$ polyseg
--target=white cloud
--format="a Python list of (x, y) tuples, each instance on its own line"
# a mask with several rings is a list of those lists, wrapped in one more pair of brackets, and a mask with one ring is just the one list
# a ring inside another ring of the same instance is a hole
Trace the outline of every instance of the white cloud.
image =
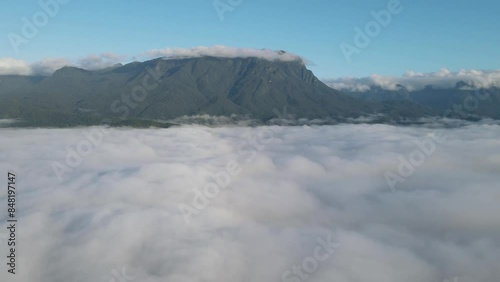
[(79, 62), (79, 66), (84, 69), (91, 70), (97, 70), (107, 68), (113, 66), (122, 62), (126, 57), (124, 56), (111, 53), (105, 53), (98, 55), (90, 55), (80, 59)]
[(57, 70), (65, 66), (71, 66), (91, 70), (103, 69), (119, 63), (126, 57), (111, 53), (104, 53), (99, 55), (90, 55), (82, 58), (75, 62), (71, 60), (63, 58), (45, 58), (39, 61), (32, 63), (21, 60), (10, 58), (0, 58), (0, 75), (35, 75), (50, 76)]
[(339, 90), (358, 91), (363, 92), (369, 90), (371, 86), (378, 86), (388, 90), (398, 90), (398, 84), (412, 90), (420, 90), (431, 84), (434, 88), (454, 88), (459, 81), (463, 81), (470, 85), (477, 87), (489, 87), (493, 86), (500, 87), (500, 70), (461, 70), (457, 72), (453, 72), (447, 69), (442, 69), (438, 71), (430, 73), (420, 73), (412, 71), (407, 71), (403, 76), (399, 77), (383, 76), (375, 74), (368, 77), (358, 78), (346, 78), (328, 79), (324, 82), (331, 87)]
[(276, 60), (285, 61), (300, 61), (305, 63), (305, 60), (300, 56), (284, 52), (265, 49), (239, 48), (223, 46), (218, 45), (210, 47), (200, 46), (192, 48), (170, 48), (151, 50), (145, 53), (145, 56), (154, 58), (158, 57), (175, 58), (193, 58), (207, 56), (229, 58), (243, 58), (254, 57), (272, 61)]
[[(16, 171), (18, 180), (18, 212), (22, 228), (18, 230), (20, 271), (16, 281), (111, 281), (111, 270), (127, 266), (127, 273), (136, 277), (133, 281), (160, 282), (195, 281), (281, 281), (282, 273), (309, 256), (317, 244), (316, 239), (331, 234), (339, 246), (332, 258), (325, 262), (307, 281), (372, 282), (402, 282), (443, 281), (452, 277), (460, 277), (459, 281), (499, 281), (500, 237), (500, 213), (498, 184), (500, 180), (500, 125), (476, 124), (453, 129), (398, 127), (386, 125), (347, 125), (312, 127), (305, 126), (284, 128), (265, 144), (252, 142), (270, 128), (221, 128), (187, 127), (158, 130), (115, 129), (107, 135), (103, 143), (60, 184), (51, 167), (53, 161), (64, 162), (67, 150), (85, 139), (83, 129), (0, 129), (0, 172)], [(446, 131), (449, 138), (396, 192), (390, 192), (383, 175), (386, 170), (397, 168), (399, 155), (405, 155), (416, 149), (413, 140)], [(211, 181), (211, 175), (220, 171), (231, 159), (241, 163), (242, 173), (187, 225), (178, 209), (179, 203), (191, 201), (193, 188), (201, 188)], [(6, 203), (6, 189), (0, 189), (0, 202)], [(0, 280), (9, 278), (4, 265)], [(4, 257), (6, 248), (1, 247), (0, 255)]]
[(48, 76), (52, 74), (57, 70), (65, 66), (69, 66), (72, 65), (72, 61), (62, 58), (47, 58), (35, 63), (30, 65), (31, 70), (32, 74)]
[(17, 122), (17, 120), (13, 119), (0, 119), (0, 126), (3, 125), (7, 125), (12, 124)]
[(43, 76), (51, 75), (55, 71), (65, 66), (72, 65), (71, 61), (63, 58), (47, 58), (37, 62), (33, 63), (28, 63), (28, 62), (11, 58), (0, 58), (0, 75), (45, 75)]
[(0, 58), (0, 75), (9, 75), (13, 74), (22, 75), (31, 75), (32, 71), (30, 65), (26, 62), (24, 61), (11, 58)]

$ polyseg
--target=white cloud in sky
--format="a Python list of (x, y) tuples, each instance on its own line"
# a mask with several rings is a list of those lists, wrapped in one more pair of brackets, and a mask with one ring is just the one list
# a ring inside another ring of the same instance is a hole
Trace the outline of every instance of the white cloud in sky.
[(172, 58), (193, 58), (206, 56), (228, 58), (244, 58), (253, 57), (273, 61), (277, 60), (282, 61), (301, 61), (305, 63), (305, 60), (301, 57), (297, 55), (285, 52), (276, 51), (268, 49), (238, 48), (218, 45), (209, 47), (201, 46), (190, 48), (171, 48), (159, 49), (147, 51), (144, 55), (151, 58), (161, 57)]
[(489, 87), (493, 86), (500, 87), (500, 70), (461, 70), (456, 73), (444, 68), (436, 72), (428, 73), (422, 73), (411, 71), (407, 71), (402, 77), (383, 76), (375, 74), (368, 77), (356, 78), (350, 78), (348, 77), (332, 79), (326, 79), (324, 82), (331, 87), (339, 90), (358, 91), (363, 92), (369, 90), (371, 86), (379, 86), (387, 90), (397, 90), (399, 84), (411, 90), (420, 90), (431, 84), (436, 88), (454, 88), (459, 81), (463, 81), (476, 87)]
[(88, 70), (97, 70), (107, 68), (113, 66), (122, 62), (126, 59), (126, 56), (114, 54), (115, 53), (103, 53), (99, 55), (90, 55), (80, 59), (78, 65), (82, 68)]
[(48, 76), (51, 75), (57, 70), (65, 66), (69, 66), (72, 65), (72, 61), (62, 58), (47, 58), (35, 63), (30, 65), (31, 72), (32, 74)]
[(13, 74), (20, 75), (30, 75), (32, 74), (32, 70), (30, 64), (22, 60), (18, 60), (13, 58), (0, 58), (0, 75), (9, 75)]
[(76, 62), (65, 58), (46, 58), (36, 62), (31, 63), (21, 60), (10, 58), (0, 58), (0, 75), (35, 75), (50, 76), (57, 70), (65, 66), (70, 66), (77, 67), (89, 70), (95, 70), (107, 68), (119, 63), (126, 57), (111, 53), (104, 53), (99, 55), (91, 55), (78, 59)]
[[(0, 129), (0, 172), (15, 170), (18, 175), (18, 212), (22, 226), (18, 231), (20, 268), (15, 281), (111, 281), (113, 269), (120, 270), (124, 266), (135, 281), (159, 282), (198, 281), (232, 282), (237, 281), (281, 281), (281, 274), (312, 254), (319, 238), (326, 238), (330, 233), (339, 246), (332, 258), (322, 263), (307, 281), (372, 282), (402, 282), (442, 281), (456, 277), (461, 281), (499, 281), (500, 237), (500, 192), (497, 187), (500, 180), (500, 125), (476, 124), (453, 129), (398, 127), (386, 125), (347, 125), (312, 127), (290, 127), (222, 128), (184, 127), (161, 130), (116, 129), (107, 134), (103, 142), (60, 184), (51, 166), (53, 161), (64, 162), (66, 151), (85, 139), (84, 129)], [(399, 155), (407, 156), (417, 147), (412, 141), (445, 131), (448, 138), (405, 183), (391, 193), (384, 179), (384, 171), (397, 169)], [(202, 187), (231, 160), (241, 163), (242, 172), (187, 225), (177, 206), (181, 203), (189, 203), (193, 197), (192, 189)], [(6, 189), (0, 189), (0, 202), (6, 203)], [(250, 141), (267, 134), (266, 143)], [(2, 282), (9, 277), (5, 270), (0, 272)], [(6, 248), (1, 247), (0, 254), (4, 258)]]

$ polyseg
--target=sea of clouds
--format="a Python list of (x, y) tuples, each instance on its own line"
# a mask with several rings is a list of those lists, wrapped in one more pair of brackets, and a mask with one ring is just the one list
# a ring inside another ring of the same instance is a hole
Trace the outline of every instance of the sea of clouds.
[[(193, 126), (165, 129), (112, 129), (99, 127), (71, 129), (0, 129), (0, 173), (5, 176), (0, 193), (0, 223), (6, 225), (6, 175), (9, 170), (17, 175), (18, 207), (18, 274), (7, 274), (5, 262), (0, 268), (0, 281), (101, 282), (187, 282), (206, 281), (223, 282), (246, 281), (429, 282), (456, 281), (493, 282), (500, 281), (500, 186), (500, 126), (493, 124), (471, 124), (454, 128), (432, 127), (402, 127), (360, 124), (354, 125), (279, 127), (235, 127), (213, 128)], [(419, 148), (415, 143), (437, 135), (446, 136), (411, 176), (391, 190), (383, 176), (389, 171), (397, 172), (400, 156), (405, 158)], [(88, 138), (89, 133), (103, 137), (82, 160), (59, 180), (54, 170), (55, 162), (66, 166), (68, 153)], [(221, 175), (230, 175), (229, 183), (209, 197), (197, 195), (207, 187), (214, 189)], [(4, 228), (0, 232), (0, 256), (6, 262), (7, 249)], [(191, 206), (196, 213), (188, 217), (181, 209)], [(328, 240), (335, 244), (334, 248), (323, 247)], [(317, 260), (317, 249), (325, 260)]]

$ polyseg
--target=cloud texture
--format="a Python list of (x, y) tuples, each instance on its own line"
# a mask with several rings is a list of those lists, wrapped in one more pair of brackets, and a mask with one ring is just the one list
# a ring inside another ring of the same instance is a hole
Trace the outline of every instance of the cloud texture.
[(388, 90), (397, 90), (399, 84), (411, 90), (419, 90), (424, 89), (427, 85), (432, 85), (436, 88), (454, 88), (459, 81), (463, 81), (472, 86), (485, 88), (493, 86), (500, 87), (500, 70), (493, 70), (489, 71), (481, 70), (461, 70), (457, 72), (453, 72), (447, 69), (442, 69), (438, 71), (430, 73), (420, 73), (412, 71), (408, 71), (401, 77), (382, 76), (375, 74), (368, 77), (358, 78), (346, 78), (328, 79), (324, 82), (334, 89), (363, 92), (369, 90), (371, 86), (378, 86)]
[(107, 68), (113, 66), (122, 62), (126, 58), (125, 56), (109, 53), (103, 53), (99, 55), (90, 55), (80, 59), (79, 62), (79, 66), (84, 69), (89, 70), (97, 70)]
[(63, 58), (46, 58), (37, 62), (31, 63), (21, 60), (10, 58), (0, 58), (0, 75), (33, 75), (50, 76), (57, 70), (65, 66), (72, 66), (90, 70), (95, 70), (107, 68), (119, 63), (125, 58), (124, 56), (108, 53), (104, 53), (99, 55), (90, 55), (79, 59), (75, 61)]
[[(282, 274), (311, 255), (317, 244), (317, 238), (326, 238), (330, 234), (338, 246), (332, 258), (322, 263), (307, 281), (370, 282), (440, 282), (458, 277), (460, 281), (500, 281), (500, 213), (498, 184), (500, 180), (500, 125), (477, 124), (453, 129), (402, 127), (383, 125), (347, 125), (312, 127), (293, 127), (221, 128), (187, 127), (157, 130), (116, 129), (106, 134), (103, 142), (60, 183), (50, 165), (55, 161), (64, 163), (68, 150), (86, 138), (84, 132), (99, 129), (0, 129), (0, 172), (15, 171), (18, 179), (19, 251), (19, 273), (16, 281), (87, 282), (108, 281), (125, 266), (127, 275), (136, 277), (129, 281), (159, 282), (187, 282), (282, 281)], [(385, 171), (397, 168), (399, 155), (406, 155), (415, 149), (414, 140), (444, 132), (449, 137), (395, 193), (389, 190), (383, 176)], [(180, 203), (190, 203), (195, 188), (201, 189), (231, 161), (239, 162), (242, 172), (187, 224), (178, 208)], [(6, 204), (6, 189), (1, 189), (0, 202)], [(5, 258), (6, 246), (1, 243), (0, 255)], [(8, 273), (0, 271), (0, 280), (6, 281)], [(0, 220), (5, 223), (6, 215), (2, 212)]]
[(253, 57), (273, 61), (277, 60), (282, 61), (300, 61), (305, 62), (305, 60), (300, 56), (289, 53), (267, 49), (239, 48), (216, 45), (211, 47), (200, 46), (192, 48), (171, 48), (151, 50), (145, 53), (145, 55), (154, 58), (158, 57), (175, 58), (194, 58), (206, 56), (228, 58), (244, 58)]

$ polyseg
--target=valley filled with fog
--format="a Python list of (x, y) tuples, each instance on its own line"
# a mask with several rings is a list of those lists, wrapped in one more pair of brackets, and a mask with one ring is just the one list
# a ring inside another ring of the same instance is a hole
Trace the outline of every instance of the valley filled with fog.
[[(74, 282), (117, 281), (168, 282), (234, 281), (441, 282), (446, 280), (494, 282), (499, 277), (500, 243), (500, 126), (495, 121), (446, 127), (438, 123), (407, 127), (377, 124), (350, 124), (329, 126), (253, 127), (228, 126), (224, 127), (183, 126), (166, 129), (144, 129), (93, 127), (66, 129), (28, 129), (0, 128), (0, 170), (15, 172), (17, 177), (18, 255), (19, 272), (13, 281), (63, 281)], [(0, 231), (0, 245), (6, 245), (7, 230)], [(7, 189), (0, 189), (0, 202), (7, 202)], [(9, 274), (2, 270), (0, 278), (3, 282)], [(7, 249), (2, 246), (0, 255), (5, 258)], [(4, 223), (8, 216), (1, 212), (0, 219)]]

